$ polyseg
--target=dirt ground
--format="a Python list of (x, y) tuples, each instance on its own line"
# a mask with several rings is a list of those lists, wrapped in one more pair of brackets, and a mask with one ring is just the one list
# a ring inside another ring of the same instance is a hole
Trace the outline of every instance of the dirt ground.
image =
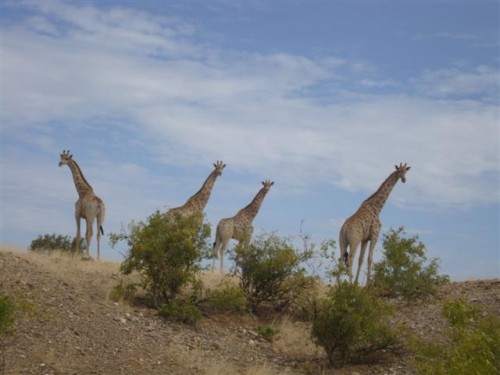
[[(390, 374), (412, 374), (409, 358), (404, 354), (388, 355), (375, 364), (354, 365), (339, 369), (327, 369), (325, 354), (310, 341), (308, 325), (287, 320), (276, 324), (280, 332), (278, 339), (271, 343), (263, 339), (256, 331), (259, 322), (253, 317), (208, 316), (195, 327), (164, 321), (154, 310), (111, 301), (108, 294), (117, 283), (119, 263), (81, 261), (58, 255), (47, 255), (10, 251), (4, 248), (0, 253), (0, 281), (2, 293), (14, 298), (22, 307), (17, 313), (12, 333), (7, 336), (0, 348), (0, 375), (3, 361), (4, 374), (205, 374), (209, 375), (222, 374), (266, 375), (271, 374), (332, 374), (347, 375)], [(440, 306), (444, 298), (461, 298), (500, 315), (500, 279), (453, 282), (441, 290), (441, 299), (431, 303), (408, 304), (395, 300), (389, 301), (397, 309), (392, 324), (396, 325), (403, 322), (416, 334), (431, 340), (442, 336), (445, 328)], [(220, 280), (219, 275), (205, 274), (204, 279), (205, 285), (216, 285)]]

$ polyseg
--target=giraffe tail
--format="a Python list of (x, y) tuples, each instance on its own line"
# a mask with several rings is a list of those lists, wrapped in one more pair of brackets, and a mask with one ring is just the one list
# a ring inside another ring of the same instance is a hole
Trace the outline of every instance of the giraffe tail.
[(348, 268), (348, 252), (347, 248), (348, 246), (348, 242), (346, 238), (343, 230), (344, 228), (342, 227), (340, 232), (339, 239), (339, 243), (341, 255), (340, 259), (342, 260), (346, 268), (347, 266)]
[(102, 225), (101, 225), (99, 229), (100, 229), (102, 235), (104, 235), (104, 231)]
[(216, 240), (213, 244), (213, 251), (212, 255), (214, 259), (218, 259), (217, 243), (217, 242)]

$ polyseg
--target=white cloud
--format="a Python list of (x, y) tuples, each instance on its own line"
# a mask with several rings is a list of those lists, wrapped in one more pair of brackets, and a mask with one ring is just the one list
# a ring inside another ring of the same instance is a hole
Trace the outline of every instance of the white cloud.
[(393, 80), (380, 80), (368, 79), (364, 79), (361, 81), (361, 85), (370, 88), (378, 88), (395, 87), (399, 87), (398, 83)]
[(470, 71), (466, 71), (455, 68), (443, 69), (435, 71), (427, 71), (419, 78), (415, 80), (416, 85), (424, 95), (429, 95), (441, 97), (469, 95), (476, 95), (492, 97), (498, 101), (500, 91), (500, 75), (498, 70), (485, 66), (479, 66)]
[[(408, 95), (369, 96), (353, 92), (353, 100), (329, 95), (330, 105), (320, 104), (315, 99), (322, 94), (304, 95), (314, 86), (333, 81), (340, 83), (349, 79), (339, 73), (341, 68), (366, 86), (397, 86), (397, 82), (364, 78), (370, 63), (351, 62), (333, 57), (319, 60), (283, 53), (263, 54), (226, 51), (199, 42), (200, 34), (196, 28), (179, 20), (159, 17), (143, 12), (117, 7), (105, 9), (54, 2), (32, 2), (28, 7), (39, 14), (24, 23), (4, 26), (3, 64), (4, 128), (8, 137), (41, 125), (52, 129), (59, 120), (75, 128), (75, 132), (90, 137), (91, 133), (80, 131), (87, 122), (96, 118), (112, 118), (119, 131), (130, 132), (130, 124), (136, 127), (130, 138), (140, 137), (163, 162), (201, 165), (201, 161), (222, 159), (235, 169), (265, 178), (277, 179), (290, 192), (306, 190), (317, 184), (332, 183), (343, 189), (373, 191), (392, 170), (395, 163), (407, 162), (413, 167), (408, 177), (409, 184), (400, 195), (401, 202), (414, 205), (471, 205), (498, 202), (497, 182), (485, 175), (498, 175), (498, 107), (490, 102), (449, 100), (459, 93), (498, 97), (498, 73), (489, 67), (480, 67), (468, 72), (452, 69), (427, 72), (414, 82), (422, 96)], [(50, 132), (39, 138), (42, 145), (51, 145)], [(431, 94), (448, 100), (428, 99)], [(108, 189), (118, 181), (110, 179)]]

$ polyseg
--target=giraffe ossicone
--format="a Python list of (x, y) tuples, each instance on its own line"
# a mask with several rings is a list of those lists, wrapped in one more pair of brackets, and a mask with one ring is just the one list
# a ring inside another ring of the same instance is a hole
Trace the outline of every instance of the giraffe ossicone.
[(389, 196), (393, 188), (400, 179), (404, 184), (406, 181), (406, 172), (411, 168), (405, 163), (400, 163), (400, 166), (396, 165), (395, 169), (380, 186), (377, 191), (364, 201), (355, 213), (345, 221), (339, 233), (340, 261), (344, 263), (348, 270), (349, 276), (349, 281), (352, 282), (352, 266), (358, 246), (361, 245), (361, 248), (355, 280), (356, 285), (357, 284), (360, 272), (363, 263), (367, 245), (370, 243), (367, 268), (367, 276), (366, 285), (369, 285), (371, 278), (371, 266), (373, 258), (374, 249), (378, 238), (381, 227), (381, 223), (379, 219), (379, 215)]
[(252, 201), (245, 207), (238, 211), (238, 213), (233, 217), (221, 219), (217, 225), (215, 241), (213, 247), (213, 260), (211, 269), (214, 273), (216, 259), (220, 257), (220, 272), (223, 273), (223, 260), (225, 251), (230, 240), (234, 239), (241, 243), (247, 243), (250, 241), (253, 231), (252, 223), (257, 214), (266, 195), (274, 184), (271, 180), (266, 180), (262, 182), (263, 187), (258, 192)]
[(94, 194), (92, 186), (86, 180), (79, 166), (68, 149), (63, 151), (60, 156), (59, 166), (67, 165), (70, 169), (72, 174), (74, 183), (79, 197), (75, 205), (75, 218), (77, 227), (76, 236), (76, 252), (79, 253), (80, 241), (81, 237), (80, 230), (80, 222), (82, 218), (86, 220), (86, 249), (87, 257), (90, 258), (90, 246), (93, 233), (93, 221), (97, 220), (97, 260), (100, 260), (100, 240), (101, 234), (104, 234), (103, 225), (105, 214), (105, 207), (104, 203), (98, 196)]

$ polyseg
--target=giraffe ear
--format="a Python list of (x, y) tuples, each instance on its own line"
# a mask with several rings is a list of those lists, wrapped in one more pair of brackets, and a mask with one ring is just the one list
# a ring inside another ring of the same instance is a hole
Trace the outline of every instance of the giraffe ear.
[(409, 165), (406, 169), (406, 171), (410, 170), (411, 167)]

